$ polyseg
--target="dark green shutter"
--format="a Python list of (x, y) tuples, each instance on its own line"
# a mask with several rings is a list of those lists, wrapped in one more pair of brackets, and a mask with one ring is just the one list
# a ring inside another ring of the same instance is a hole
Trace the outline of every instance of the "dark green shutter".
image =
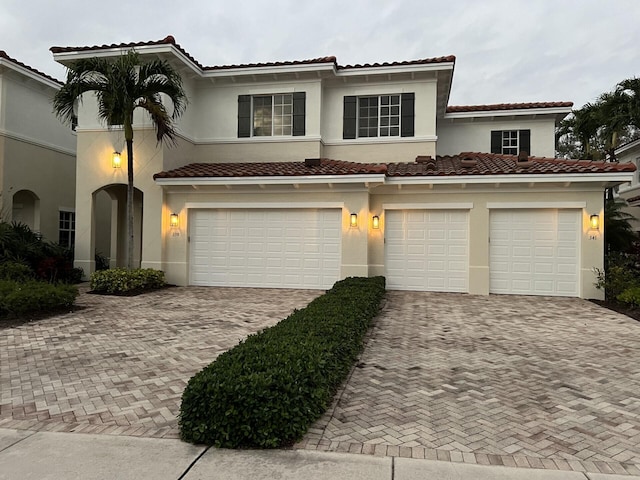
[(293, 136), (305, 136), (305, 119), (306, 109), (305, 105), (306, 99), (306, 92), (293, 92), (293, 127), (292, 132)]
[(343, 139), (356, 139), (357, 113), (357, 96), (344, 96), (343, 123)]
[(415, 134), (415, 93), (405, 93), (401, 95), (401, 137), (413, 137)]
[(251, 136), (251, 95), (238, 95), (238, 138), (243, 138)]
[(519, 133), (519, 152), (523, 151), (527, 152), (528, 155), (531, 155), (530, 146), (530, 130), (526, 129), (528, 130), (520, 130)]
[(502, 131), (491, 131), (491, 153), (501, 154), (502, 152)]

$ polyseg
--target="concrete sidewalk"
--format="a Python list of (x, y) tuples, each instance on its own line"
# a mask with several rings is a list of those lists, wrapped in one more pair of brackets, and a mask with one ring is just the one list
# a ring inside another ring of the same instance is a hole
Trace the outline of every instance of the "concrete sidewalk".
[(119, 436), (27, 431), (0, 429), (0, 480), (102, 480), (106, 479), (129, 480), (193, 480), (204, 479), (229, 480), (294, 479), (315, 480), (334, 479), (357, 480), (544, 480), (625, 480), (640, 480), (638, 476), (631, 476), (472, 465), (395, 457), (384, 457), (298, 450), (224, 450), (191, 445), (175, 439), (160, 439)]

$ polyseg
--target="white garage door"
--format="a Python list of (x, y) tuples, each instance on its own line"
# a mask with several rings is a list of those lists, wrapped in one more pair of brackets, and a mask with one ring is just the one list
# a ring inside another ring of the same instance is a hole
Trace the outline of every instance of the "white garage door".
[(578, 296), (579, 254), (579, 242), (581, 230), (581, 212), (577, 210), (522, 210), (493, 210), (490, 216), (490, 293), (561, 296)]
[(339, 279), (341, 260), (341, 209), (215, 209), (215, 210), (193, 210), (190, 219), (190, 281), (191, 285), (216, 286), (235, 286), (297, 288), (329, 288)]
[(385, 269), (388, 289), (452, 292), (468, 292), (468, 212), (461, 210), (408, 210), (398, 211), (390, 210), (385, 213)]

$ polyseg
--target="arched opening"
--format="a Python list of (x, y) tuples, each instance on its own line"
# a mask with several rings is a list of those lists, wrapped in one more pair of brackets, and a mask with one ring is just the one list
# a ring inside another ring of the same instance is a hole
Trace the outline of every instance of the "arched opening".
[[(127, 185), (116, 184), (103, 187), (93, 193), (94, 250), (96, 255), (96, 269), (103, 268), (126, 267), (127, 257), (127, 214), (126, 210), (127, 198)], [(138, 267), (141, 261), (142, 247), (143, 192), (136, 188), (134, 192), (134, 267)]]
[(40, 199), (36, 194), (28, 190), (20, 190), (13, 195), (12, 204), (12, 221), (25, 224), (33, 231), (38, 232), (40, 229)]

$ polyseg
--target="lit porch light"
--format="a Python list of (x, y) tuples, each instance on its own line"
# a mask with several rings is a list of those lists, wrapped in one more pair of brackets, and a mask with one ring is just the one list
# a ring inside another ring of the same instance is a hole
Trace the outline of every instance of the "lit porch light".
[(357, 215), (356, 213), (351, 213), (350, 216), (350, 227), (354, 228), (358, 226), (358, 222)]
[(112, 155), (112, 166), (114, 169), (119, 168), (121, 168), (121, 153), (117, 151), (114, 151)]

